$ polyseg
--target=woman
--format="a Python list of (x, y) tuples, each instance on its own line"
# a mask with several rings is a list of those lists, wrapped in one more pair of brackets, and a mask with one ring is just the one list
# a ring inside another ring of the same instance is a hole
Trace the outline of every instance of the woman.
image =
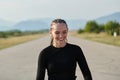
[(82, 51), (80, 47), (79, 46), (68, 43), (67, 44), (67, 39), (68, 27), (66, 23), (63, 19), (56, 19), (52, 21), (50, 30), (50, 34), (52, 39), (51, 38), (51, 42), (50, 46), (47, 47), (41, 51), (38, 62), (38, 67), (37, 76), (36, 80), (44, 80), (45, 75), (45, 71), (47, 68), (48, 76), (48, 80), (76, 80), (75, 69), (76, 71), (76, 64), (77, 62), (82, 72), (84, 79), (85, 80), (92, 80), (91, 73), (88, 67), (86, 60)]

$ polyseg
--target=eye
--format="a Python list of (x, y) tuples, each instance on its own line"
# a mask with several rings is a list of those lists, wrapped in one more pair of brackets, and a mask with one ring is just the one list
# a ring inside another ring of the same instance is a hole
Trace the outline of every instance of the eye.
[(60, 32), (56, 31), (55, 34), (60, 34)]
[(68, 31), (63, 31), (63, 34), (66, 34), (67, 32)]

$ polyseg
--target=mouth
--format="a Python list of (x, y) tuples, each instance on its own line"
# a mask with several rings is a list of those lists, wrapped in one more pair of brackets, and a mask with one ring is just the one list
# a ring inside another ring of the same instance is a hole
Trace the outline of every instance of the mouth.
[(63, 40), (58, 40), (61, 41), (65, 41)]
[(64, 41), (64, 39), (59, 39), (59, 41)]

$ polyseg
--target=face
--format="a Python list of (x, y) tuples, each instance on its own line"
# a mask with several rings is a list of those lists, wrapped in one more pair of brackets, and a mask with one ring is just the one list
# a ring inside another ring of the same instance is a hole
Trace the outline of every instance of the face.
[(51, 26), (53, 28), (50, 30), (50, 34), (53, 39), (53, 43), (58, 44), (64, 44), (66, 41), (68, 29), (67, 30), (66, 24), (62, 23), (56, 23)]

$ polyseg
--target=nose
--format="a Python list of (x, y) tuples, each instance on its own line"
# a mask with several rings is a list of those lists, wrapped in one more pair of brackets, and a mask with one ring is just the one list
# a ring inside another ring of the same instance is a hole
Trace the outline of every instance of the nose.
[(63, 35), (61, 32), (59, 36), (60, 38), (64, 36)]

